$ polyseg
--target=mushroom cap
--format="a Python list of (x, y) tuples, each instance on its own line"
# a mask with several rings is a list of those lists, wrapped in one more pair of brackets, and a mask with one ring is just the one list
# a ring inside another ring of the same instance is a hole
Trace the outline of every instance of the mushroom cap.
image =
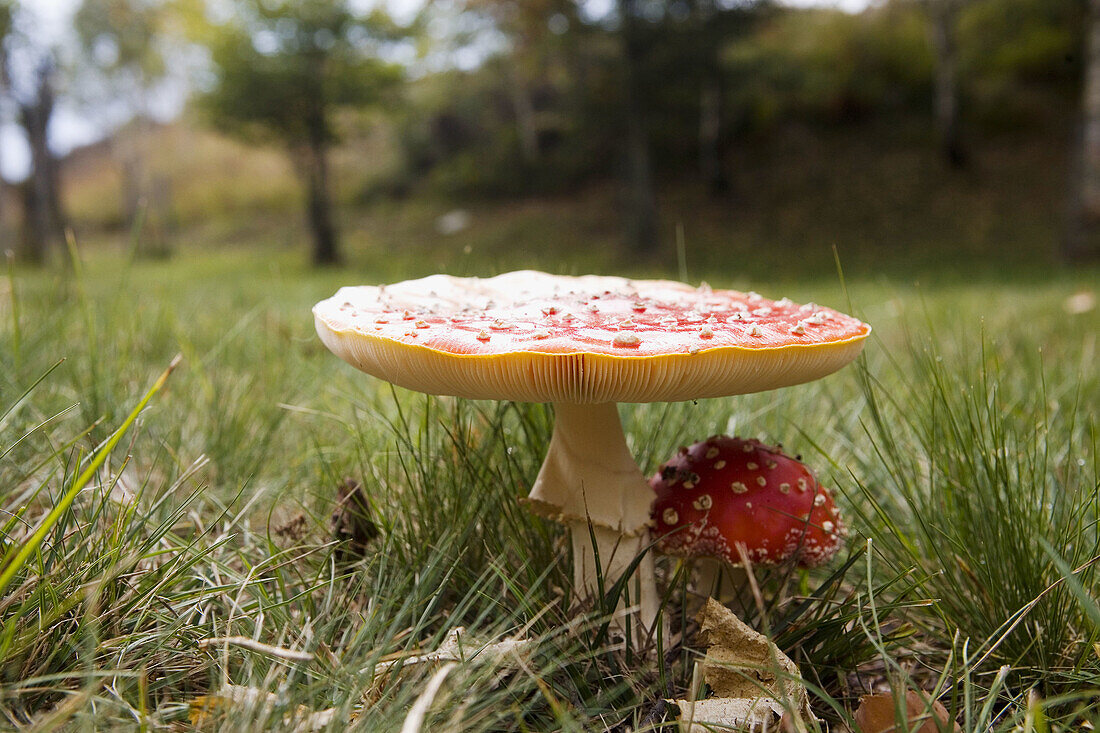
[(439, 275), (382, 286), (345, 287), (313, 308), (317, 331), (327, 347), (353, 366), (397, 385), (422, 392), (480, 399), (579, 403), (678, 401), (762, 391), (818, 379), (840, 368), (856, 357), (871, 329), (862, 321), (827, 308), (766, 299), (755, 293), (692, 287), (679, 282), (594, 276), (570, 277), (520, 270), (486, 279)]
[(810, 568), (830, 560), (841, 546), (846, 531), (832, 497), (803, 463), (757, 440), (723, 436), (715, 436), (681, 450), (654, 475), (650, 482), (657, 495), (652, 508), (653, 534), (662, 553), (686, 557), (714, 557), (736, 565), (742, 562), (736, 543), (743, 543), (752, 564), (775, 565), (797, 557), (799, 565)]

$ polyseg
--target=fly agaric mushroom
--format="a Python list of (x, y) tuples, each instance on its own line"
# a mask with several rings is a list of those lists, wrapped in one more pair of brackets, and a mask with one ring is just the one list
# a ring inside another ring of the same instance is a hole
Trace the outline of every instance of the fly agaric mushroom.
[(652, 512), (657, 549), (666, 554), (688, 558), (707, 557), (719, 562), (702, 566), (702, 587), (709, 592), (723, 565), (743, 565), (743, 559), (736, 545), (741, 544), (748, 561), (755, 565), (778, 565), (796, 558), (800, 567), (814, 567), (830, 560), (841, 547), (846, 531), (833, 498), (802, 462), (783, 453), (781, 448), (768, 446), (758, 440), (716, 435), (681, 450), (660, 468), (649, 482), (655, 494)]
[[(481, 399), (553, 402), (555, 424), (548, 453), (528, 499), (532, 510), (568, 525), (573, 540), (575, 593), (586, 598), (598, 593), (597, 554), (606, 588), (623, 575), (647, 543), (653, 492), (629, 452), (615, 402), (678, 401), (750, 393), (814, 380), (835, 371), (856, 357), (871, 327), (838, 311), (729, 290), (713, 290), (670, 281), (642, 281), (596, 276), (569, 277), (522, 270), (485, 279), (437, 275), (390, 285), (343, 288), (313, 308), (317, 330), (326, 347), (359, 369), (403, 387), (427, 393)], [(651, 556), (644, 556), (630, 585), (641, 629), (651, 631), (659, 608)]]

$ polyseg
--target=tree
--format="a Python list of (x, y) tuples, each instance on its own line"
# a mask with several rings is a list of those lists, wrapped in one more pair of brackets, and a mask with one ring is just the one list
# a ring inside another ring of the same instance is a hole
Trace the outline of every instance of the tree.
[[(9, 95), (11, 85), (8, 49), (8, 43), (14, 29), (14, 0), (0, 0), (0, 97)], [(4, 225), (6, 218), (4, 203), (7, 191), (6, 181), (0, 176), (0, 232), (6, 233)], [(6, 246), (2, 248), (7, 250)]]
[(380, 102), (401, 80), (403, 73), (397, 66), (378, 59), (380, 45), (397, 37), (399, 32), (383, 14), (358, 15), (343, 0), (239, 0), (234, 5), (234, 21), (215, 28), (210, 46), (216, 82), (201, 102), (219, 128), (240, 136), (272, 140), (286, 146), (306, 191), (308, 224), (313, 238), (313, 262), (319, 265), (339, 263), (341, 258), (336, 229), (332, 220), (327, 153), (339, 137), (333, 118), (338, 108), (359, 107)]
[(960, 136), (957, 46), (955, 37), (958, 14), (965, 0), (926, 0), (930, 24), (930, 36), (935, 59), (934, 82), (934, 116), (941, 149), (949, 165), (953, 168), (961, 168), (966, 165), (968, 157)]
[(0, 78), (4, 95), (14, 107), (16, 121), (23, 129), (30, 151), (30, 171), (21, 188), (23, 211), (23, 233), (20, 250), (25, 259), (35, 262), (45, 262), (52, 244), (59, 244), (63, 239), (65, 223), (60, 193), (60, 173), (58, 161), (49, 143), (49, 128), (56, 101), (56, 50), (35, 38), (35, 19), (25, 6), (11, 0), (0, 0)]
[(24, 256), (35, 262), (44, 262), (51, 244), (62, 242), (65, 224), (60, 195), (59, 164), (49, 144), (48, 130), (55, 104), (54, 81), (54, 65), (50, 56), (39, 60), (34, 72), (33, 89), (29, 95), (18, 98), (19, 121), (25, 132), (31, 153), (31, 169), (23, 191), (24, 215)]
[(1071, 168), (1073, 172), (1068, 221), (1061, 252), (1062, 258), (1071, 262), (1098, 258), (1100, 249), (1091, 243), (1100, 218), (1100, 0), (1089, 0), (1089, 8), (1085, 49), (1085, 70), (1081, 95), (1081, 129), (1077, 159)]
[(658, 216), (646, 110), (643, 100), (646, 92), (642, 68), (647, 54), (647, 41), (642, 26), (646, 21), (641, 16), (637, 0), (618, 0), (623, 66), (623, 116), (625, 156), (624, 164), (625, 180), (626, 227), (628, 244), (638, 255), (652, 255), (658, 248)]
[[(83, 0), (74, 17), (74, 25), (80, 44), (81, 63), (77, 72), (81, 78), (81, 86), (91, 98), (86, 106), (101, 107), (104, 98), (123, 103), (125, 113), (135, 116), (129, 127), (111, 138), (113, 152), (121, 164), (124, 216), (131, 225), (138, 221), (142, 208), (154, 208), (150, 199), (155, 186), (146, 168), (147, 155), (145, 150), (149, 129), (149, 98), (153, 88), (167, 76), (166, 46), (170, 43), (169, 27), (177, 9), (165, 0)], [(142, 241), (153, 238), (153, 252), (167, 252), (160, 227), (147, 228)], [(154, 224), (162, 217), (154, 216)]]

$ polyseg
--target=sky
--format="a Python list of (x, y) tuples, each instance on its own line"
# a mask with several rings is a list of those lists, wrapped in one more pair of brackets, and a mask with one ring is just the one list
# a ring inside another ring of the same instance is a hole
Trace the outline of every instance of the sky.
[[(91, 143), (103, 138), (117, 122), (94, 117), (70, 103), (60, 100), (56, 108), (49, 130), (52, 149), (62, 156), (74, 148)], [(24, 4), (34, 15), (34, 34), (43, 40), (52, 43), (64, 39), (69, 32), (71, 18), (80, 0), (25, 0)], [(8, 119), (0, 123), (0, 174), (8, 181), (22, 180), (27, 175), (30, 160), (28, 147), (21, 129)], [(162, 119), (170, 119), (181, 111), (186, 98), (185, 90), (168, 88), (155, 103), (154, 115)], [(784, 0), (785, 4), (801, 7), (834, 7), (850, 12), (859, 12), (867, 7), (872, 0)], [(384, 0), (390, 11), (398, 18), (411, 15), (425, 0)], [(616, 0), (588, 0), (591, 14), (599, 16), (603, 6), (611, 7)], [(359, 0), (370, 5), (372, 0)]]

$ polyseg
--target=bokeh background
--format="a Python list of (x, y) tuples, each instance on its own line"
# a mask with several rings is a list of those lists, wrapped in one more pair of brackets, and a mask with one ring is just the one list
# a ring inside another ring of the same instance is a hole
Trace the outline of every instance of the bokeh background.
[(1092, 225), (1100, 211), (1100, 44), (1087, 0), (852, 0), (830, 5), (810, 0), (393, 0), (10, 0), (3, 4), (0, 246), (34, 262), (63, 258), (67, 230), (81, 246), (128, 248), (141, 257), (171, 258), (183, 250), (239, 248), (257, 256), (295, 251), (304, 263), (343, 264), (382, 276), (444, 270), (466, 275), (528, 266), (567, 271), (663, 271), (698, 277), (713, 272), (757, 278), (836, 272), (836, 254), (847, 272), (970, 278), (982, 272), (1027, 277), (1097, 257)]

